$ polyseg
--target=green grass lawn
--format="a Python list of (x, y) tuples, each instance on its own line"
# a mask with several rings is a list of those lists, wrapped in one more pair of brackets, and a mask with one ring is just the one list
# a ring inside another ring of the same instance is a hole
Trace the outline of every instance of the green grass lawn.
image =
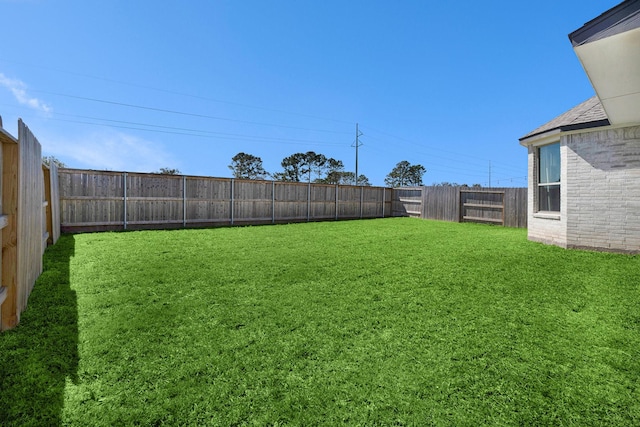
[(223, 425), (431, 425), (446, 426), (511, 425), (640, 426), (640, 257), (567, 250), (526, 241), (526, 230), (398, 218), (393, 219), (218, 229), (65, 235), (45, 254), (45, 271), (36, 285), (18, 329), (0, 335), (0, 425)]

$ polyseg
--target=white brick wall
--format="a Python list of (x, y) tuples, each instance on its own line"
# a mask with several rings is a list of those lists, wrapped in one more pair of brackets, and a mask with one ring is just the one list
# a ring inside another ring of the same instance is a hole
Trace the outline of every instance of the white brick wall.
[(587, 248), (625, 252), (640, 253), (640, 126), (610, 129), (565, 135), (560, 138), (561, 148), (561, 211), (559, 217), (549, 218), (535, 212), (537, 188), (535, 177), (537, 148), (529, 146), (529, 216), (528, 231), (529, 239), (565, 247)]
[(569, 135), (562, 138), (566, 146), (566, 158), (562, 161), (568, 173), (565, 202), (567, 209), (567, 247), (585, 247), (628, 252), (640, 252), (640, 126), (612, 129)]

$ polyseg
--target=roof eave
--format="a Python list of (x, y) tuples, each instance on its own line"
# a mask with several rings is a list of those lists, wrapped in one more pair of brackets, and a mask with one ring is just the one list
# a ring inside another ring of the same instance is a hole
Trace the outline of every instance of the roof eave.
[(600, 120), (591, 122), (574, 124), (570, 125), (567, 125), (560, 127), (561, 132), (566, 132), (578, 130), (594, 128), (606, 126), (610, 125), (609, 119)]
[(540, 132), (524, 136), (519, 139), (521, 145), (526, 146), (530, 145), (541, 139), (560, 135), (567, 132), (597, 128), (611, 125), (608, 119), (595, 121), (561, 126), (545, 130)]
[(525, 147), (532, 145), (534, 145), (541, 140), (556, 136), (562, 132), (559, 128), (553, 128), (555, 129), (545, 130), (545, 131), (529, 135), (522, 137), (519, 140), (520, 144)]
[(640, 111), (637, 107), (640, 103), (640, 51), (636, 48), (640, 43), (640, 0), (626, 0), (583, 26), (569, 35), (573, 48), (585, 71), (612, 125), (620, 125), (628, 123), (640, 123)]
[(640, 11), (640, 3), (636, 0), (627, 0), (612, 8), (586, 23), (580, 28), (574, 31), (568, 35), (573, 47), (581, 45), (589, 41), (593, 37), (599, 33), (614, 26), (629, 16)]

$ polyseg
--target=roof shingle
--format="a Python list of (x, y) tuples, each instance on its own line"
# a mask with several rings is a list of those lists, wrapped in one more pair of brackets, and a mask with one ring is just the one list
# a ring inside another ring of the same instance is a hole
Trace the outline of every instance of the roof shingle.
[(597, 96), (594, 96), (589, 99), (557, 117), (549, 122), (541, 126), (524, 136), (520, 138), (520, 142), (531, 137), (555, 130), (567, 131), (594, 127), (605, 126), (610, 124), (605, 111)]
[(574, 47), (602, 39), (640, 27), (640, 0), (626, 0), (605, 12), (599, 16), (583, 25), (584, 26), (568, 35)]

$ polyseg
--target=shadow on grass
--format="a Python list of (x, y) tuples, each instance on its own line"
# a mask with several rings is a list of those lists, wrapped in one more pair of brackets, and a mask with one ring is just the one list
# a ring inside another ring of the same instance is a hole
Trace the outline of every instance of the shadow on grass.
[(27, 308), (21, 316), (20, 323), (15, 329), (0, 334), (0, 425), (60, 425), (64, 401), (65, 385), (68, 380), (75, 380), (78, 363), (78, 315), (76, 293), (70, 287), (70, 261), (74, 254), (75, 244), (73, 235), (63, 235), (55, 245), (48, 248), (44, 257), (44, 271), (38, 279), (30, 296)]

